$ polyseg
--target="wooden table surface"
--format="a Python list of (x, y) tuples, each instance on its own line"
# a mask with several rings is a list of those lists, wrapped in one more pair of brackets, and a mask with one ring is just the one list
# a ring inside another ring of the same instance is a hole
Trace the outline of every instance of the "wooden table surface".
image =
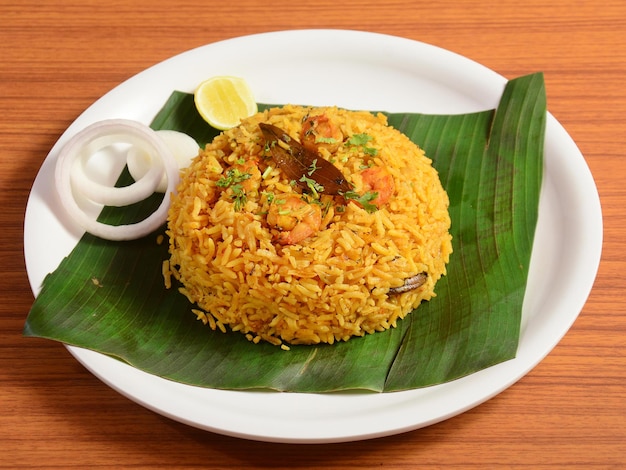
[[(0, 222), (6, 229), (0, 249), (3, 277), (0, 301), (0, 468), (332, 468), (490, 468), (497, 467), (626, 468), (626, 298), (624, 292), (626, 265), (626, 159), (623, 152), (626, 133), (626, 4), (623, 0), (489, 1), (434, 2), (424, 5), (410, 0), (352, 0), (297, 3), (279, 0), (264, 4), (251, 0), (222, 2), (137, 0), (100, 2), (93, 0), (25, 0), (20, 3), (0, 0), (0, 179), (2, 184)], [(29, 191), (43, 159), (67, 126), (101, 95), (141, 70), (183, 51), (220, 40), (260, 32), (301, 28), (333, 28), (367, 30), (415, 39), (462, 54), (509, 78), (537, 71), (545, 72), (549, 109), (577, 142), (594, 176), (602, 202), (604, 222), (603, 255), (596, 283), (577, 321), (551, 354), (518, 383), (484, 404), (444, 422), (404, 434), (369, 441), (321, 445), (291, 445), (246, 441), (191, 428), (152, 412), (116, 393), (79, 365), (60, 343), (22, 338), (21, 330), (33, 299), (23, 259), (23, 219)]]

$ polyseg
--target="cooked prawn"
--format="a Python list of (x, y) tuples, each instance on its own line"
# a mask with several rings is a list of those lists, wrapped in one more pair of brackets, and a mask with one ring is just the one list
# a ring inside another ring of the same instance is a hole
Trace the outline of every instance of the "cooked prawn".
[(250, 175), (243, 179), (240, 183), (243, 189), (248, 193), (258, 190), (261, 178), (261, 173), (256, 159), (251, 159), (246, 161), (243, 163), (238, 163), (232, 167), (236, 169), (243, 175)]
[(301, 133), (301, 137), (302, 145), (311, 151), (317, 151), (319, 147), (324, 147), (331, 153), (335, 152), (339, 147), (343, 140), (343, 132), (324, 114), (319, 115), (309, 116), (304, 120)]
[(307, 203), (297, 196), (288, 196), (287, 199), (275, 199), (270, 206), (267, 217), (267, 221), (269, 225), (281, 231), (278, 237), (278, 241), (282, 244), (295, 244), (309, 237), (319, 231), (322, 220), (321, 208), (319, 204), (311, 204)]
[(387, 203), (395, 191), (395, 186), (393, 178), (386, 168), (378, 166), (374, 166), (364, 170), (361, 174), (361, 176), (363, 183), (363, 191), (366, 192), (370, 191), (377, 193), (377, 196), (370, 202), (379, 208)]

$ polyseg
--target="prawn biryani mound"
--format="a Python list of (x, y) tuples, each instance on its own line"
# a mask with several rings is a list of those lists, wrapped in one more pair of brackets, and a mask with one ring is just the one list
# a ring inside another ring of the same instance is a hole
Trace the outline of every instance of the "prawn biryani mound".
[(452, 249), (447, 195), (429, 158), (408, 137), (388, 125), (385, 115), (328, 107), (320, 108), (288, 106), (263, 110), (214, 138), (183, 172), (177, 192), (172, 198), (167, 227), (170, 258), (163, 264), (166, 287), (176, 285), (195, 307), (192, 312), (214, 330), (242, 332), (251, 342), (267, 341), (276, 345), (330, 343), (389, 329), (423, 302), (435, 297), (435, 284), (445, 272)]

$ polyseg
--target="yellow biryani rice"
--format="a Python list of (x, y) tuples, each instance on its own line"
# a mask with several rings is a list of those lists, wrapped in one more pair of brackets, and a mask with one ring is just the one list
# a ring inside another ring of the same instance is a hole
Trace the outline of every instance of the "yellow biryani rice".
[[(167, 287), (179, 280), (180, 290), (195, 305), (194, 314), (213, 329), (238, 331), (255, 343), (264, 340), (277, 345), (331, 343), (395, 327), (398, 320), (435, 295), (435, 284), (444, 273), (452, 250), (448, 198), (431, 163), (422, 150), (401, 133), (387, 125), (386, 116), (340, 109), (287, 106), (261, 112), (243, 121), (241, 125), (217, 136), (182, 173), (181, 182), (172, 200), (168, 224), (170, 258), (163, 267)], [(334, 133), (316, 140), (318, 155), (334, 164), (354, 188), (354, 197), (366, 195), (379, 208), (344, 197), (327, 195), (313, 182), (313, 191), (303, 191), (276, 165), (258, 123), (274, 124), (299, 142), (308, 137), (305, 121), (322, 115)], [(425, 282), (419, 287), (400, 294), (393, 291), (404, 284), (406, 279), (425, 273)], [(319, 217), (312, 223), (301, 213), (308, 210)], [(390, 189), (391, 194), (384, 203), (375, 199)], [(372, 168), (382, 171), (373, 179), (365, 171)]]

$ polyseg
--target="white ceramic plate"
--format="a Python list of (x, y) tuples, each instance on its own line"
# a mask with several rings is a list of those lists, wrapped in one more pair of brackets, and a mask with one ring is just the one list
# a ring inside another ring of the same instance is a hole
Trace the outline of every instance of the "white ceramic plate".
[[(449, 383), (412, 391), (380, 394), (366, 393), (316, 394), (222, 391), (181, 385), (143, 372), (102, 355), (74, 347), (67, 348), (91, 372), (120, 393), (158, 413), (187, 424), (223, 434), (264, 441), (311, 443), (350, 441), (389, 435), (423, 427), (450, 418), (482, 403), (513, 384), (535, 366), (556, 346), (581, 311), (597, 274), (602, 242), (602, 217), (597, 189), (583, 157), (564, 129), (549, 114), (546, 131), (545, 168), (537, 230), (524, 309), (520, 343), (517, 358)], [(262, 34), (219, 42), (183, 53), (150, 68), (116, 87), (86, 110), (61, 137), (44, 162), (32, 188), (25, 216), (25, 259), (32, 289), (36, 296), (44, 277), (72, 250), (82, 233), (64, 215), (54, 190), (53, 170), (58, 150), (73, 134), (95, 121), (110, 118), (127, 118), (149, 123), (173, 90), (193, 91), (200, 81), (215, 75), (233, 75), (245, 77), (260, 102), (335, 105), (351, 108), (450, 114), (478, 111), (497, 107), (506, 79), (494, 72), (457, 54), (411, 40), (364, 32), (329, 30), (305, 30)]]

